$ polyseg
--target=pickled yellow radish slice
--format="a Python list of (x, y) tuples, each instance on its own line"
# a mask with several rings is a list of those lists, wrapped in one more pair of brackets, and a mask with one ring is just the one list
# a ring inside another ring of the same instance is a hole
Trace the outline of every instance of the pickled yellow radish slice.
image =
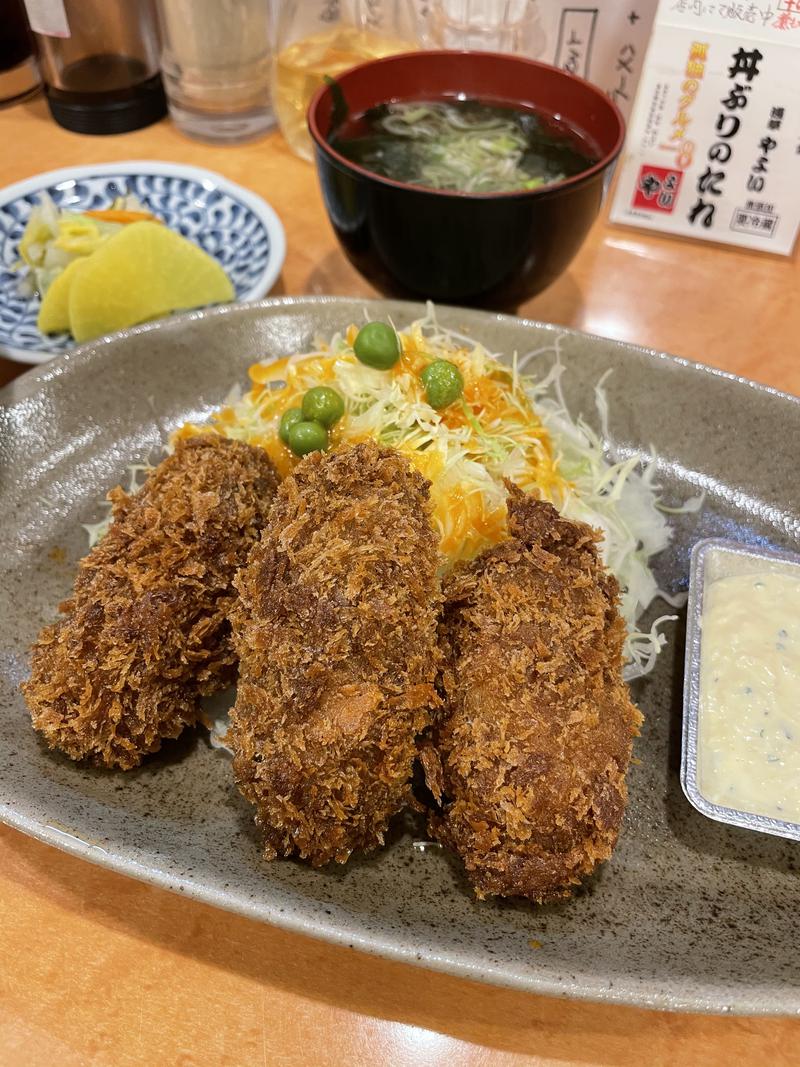
[(86, 258), (79, 258), (69, 263), (61, 273), (57, 275), (47, 290), (43, 297), (37, 320), (37, 327), (43, 333), (56, 333), (70, 330), (69, 303), (70, 292), (74, 279), (87, 261)]
[(233, 286), (222, 268), (212, 257), (178, 234), (157, 223), (143, 221), (130, 224), (111, 237), (87, 259), (70, 288), (69, 297), (70, 330), (77, 341), (84, 341), (173, 312), (234, 300)]

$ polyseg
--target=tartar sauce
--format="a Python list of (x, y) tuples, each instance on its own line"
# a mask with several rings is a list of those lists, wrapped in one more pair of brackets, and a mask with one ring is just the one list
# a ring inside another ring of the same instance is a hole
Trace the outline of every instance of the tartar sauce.
[(717, 579), (706, 586), (701, 625), (701, 652), (698, 762), (700, 791), (712, 803), (793, 822), (800, 822), (800, 577), (765, 569), (762, 573), (740, 574)]

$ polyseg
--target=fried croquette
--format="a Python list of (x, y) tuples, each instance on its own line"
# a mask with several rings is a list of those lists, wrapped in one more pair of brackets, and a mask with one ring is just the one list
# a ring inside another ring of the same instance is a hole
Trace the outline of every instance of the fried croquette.
[(438, 662), (437, 623), (441, 605), (436, 538), (430, 520), (428, 482), (397, 452), (366, 442), (326, 455), (313, 453), (282, 483), (261, 541), (237, 580), (241, 596), (233, 618), (241, 672), (229, 740), (234, 752), (234, 771), (241, 792), (256, 808), (256, 820), (263, 831), (266, 857), (298, 855), (317, 866), (380, 846), (390, 818), (411, 800), (410, 784), (418, 736), (428, 724), (437, 699), (435, 684)]
[(441, 812), (430, 815), (430, 834), (459, 853), (478, 896), (522, 896), (540, 902), (568, 896), (571, 888), (612, 854), (627, 801), (625, 775), (641, 718), (622, 679), (622, 650), (626, 630), (617, 609), (619, 586), (599, 561), (596, 545), (600, 535), (586, 525), (562, 519), (553, 507), (526, 495), (509, 484), (509, 538), (453, 573), (445, 587), (444, 631), (448, 658), (442, 674), (446, 708), (421, 756), (430, 790), (442, 801)]
[(80, 563), (72, 598), (59, 606), (65, 617), (43, 629), (33, 649), (31, 678), (22, 686), (35, 727), (51, 747), (99, 766), (129, 769), (196, 720), (199, 699), (235, 681), (236, 661), (228, 617), (235, 594), (233, 579), (263, 527), (278, 481), (264, 451), (212, 434), (186, 440), (148, 476), (141, 490), (130, 496), (119, 487), (110, 493), (114, 520), (105, 536)]

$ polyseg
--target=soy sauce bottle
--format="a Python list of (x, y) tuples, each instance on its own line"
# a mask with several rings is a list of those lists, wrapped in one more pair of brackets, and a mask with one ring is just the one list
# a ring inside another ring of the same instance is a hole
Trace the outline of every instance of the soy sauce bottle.
[(61, 126), (77, 132), (92, 134), (121, 133), (149, 125), (166, 115), (166, 101), (159, 71), (159, 40), (153, 0), (25, 0), (29, 20), (38, 44), (39, 60), (51, 115)]
[(40, 79), (33, 52), (33, 42), (29, 32), (25, 11), (21, 0), (0, 0), (0, 106), (19, 102), (34, 94), (40, 88)]

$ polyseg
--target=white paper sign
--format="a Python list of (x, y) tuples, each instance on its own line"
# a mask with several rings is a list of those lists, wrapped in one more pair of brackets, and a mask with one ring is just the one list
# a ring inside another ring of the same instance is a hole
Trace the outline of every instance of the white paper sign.
[(632, 107), (658, 0), (561, 0), (413, 0), (417, 16), (417, 30), (424, 47), (484, 50), (515, 53), (549, 63), (592, 81), (613, 99), (626, 117)]
[(714, 0), (661, 0), (630, 124), (610, 220), (665, 232), (790, 255), (800, 224), (800, 0), (779, 0), (779, 4), (719, 3)]
[(545, 48), (538, 58), (589, 80), (604, 90), (617, 105), (627, 119), (632, 108), (658, 0), (597, 0), (593, 3), (568, 5), (550, 0), (540, 0), (538, 7), (546, 41)]

